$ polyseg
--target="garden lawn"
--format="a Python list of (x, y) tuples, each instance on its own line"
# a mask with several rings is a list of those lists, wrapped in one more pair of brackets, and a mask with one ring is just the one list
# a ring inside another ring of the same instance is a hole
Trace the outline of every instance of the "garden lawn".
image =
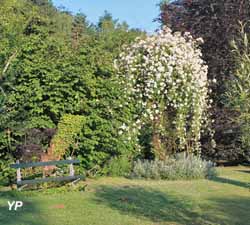
[[(87, 186), (84, 191), (67, 191), (66, 188), (55, 188), (44, 191), (24, 191), (20, 192), (8, 191), (1, 191), (0, 196), (0, 224), (3, 225), (146, 225), (153, 224), (158, 225), (162, 224), (171, 225), (219, 225), (246, 225), (250, 224), (250, 193), (248, 183), (250, 180), (250, 168), (244, 167), (231, 167), (227, 168), (218, 168), (219, 176), (212, 180), (178, 181), (157, 181), (131, 180), (123, 178), (103, 178), (96, 180), (89, 180), (85, 182)], [(17, 211), (8, 211), (8, 206), (7, 201), (22, 200), (24, 203), (24, 207)]]

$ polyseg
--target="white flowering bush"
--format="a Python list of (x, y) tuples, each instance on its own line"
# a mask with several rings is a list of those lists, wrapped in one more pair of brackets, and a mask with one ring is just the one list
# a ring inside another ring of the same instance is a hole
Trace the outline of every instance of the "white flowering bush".
[(198, 151), (200, 147), (199, 143), (202, 126), (206, 118), (206, 111), (208, 107), (208, 90), (207, 67), (201, 58), (201, 52), (198, 46), (201, 39), (194, 40), (189, 33), (185, 33), (183, 36), (179, 33), (174, 33), (167, 27), (153, 35), (137, 39), (134, 44), (125, 47), (119, 58), (115, 63), (122, 85), (124, 88), (124, 93), (127, 97), (128, 104), (134, 101), (136, 108), (136, 113), (132, 127), (125, 124), (121, 127), (120, 135), (126, 130), (132, 135), (135, 128), (138, 130), (145, 124), (151, 123), (153, 130), (153, 138), (152, 140), (156, 156), (163, 159), (171, 152), (179, 150), (185, 150), (189, 152)]

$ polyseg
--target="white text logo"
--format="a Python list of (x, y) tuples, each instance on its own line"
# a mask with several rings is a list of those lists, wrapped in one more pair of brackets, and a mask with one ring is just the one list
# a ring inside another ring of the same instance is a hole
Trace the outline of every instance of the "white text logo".
[(12, 202), (8, 201), (9, 209), (10, 211), (14, 209), (16, 212), (17, 209), (22, 207), (23, 206), (23, 202), (21, 201), (14, 201)]

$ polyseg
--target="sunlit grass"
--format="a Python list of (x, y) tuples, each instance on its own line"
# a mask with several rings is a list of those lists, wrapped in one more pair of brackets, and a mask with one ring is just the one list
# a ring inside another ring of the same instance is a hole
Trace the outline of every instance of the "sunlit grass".
[[(250, 218), (250, 193), (248, 184), (250, 181), (250, 168), (244, 167), (231, 167), (229, 168), (218, 168), (219, 175), (216, 179), (212, 180), (176, 181), (158, 181), (130, 180), (123, 178), (101, 178), (97, 180), (88, 180), (83, 184), (88, 184), (84, 191), (78, 191), (74, 190), (70, 191), (65, 188), (50, 189), (45, 191), (25, 191), (21, 192), (5, 191), (1, 192), (0, 197), (0, 224), (7, 225), (99, 225), (146, 225), (150, 224), (183, 225), (204, 225), (208, 224), (233, 225), (245, 225), (249, 224)], [(8, 211), (8, 206), (7, 201), (20, 200), (24, 201), (24, 207), (18, 211)]]

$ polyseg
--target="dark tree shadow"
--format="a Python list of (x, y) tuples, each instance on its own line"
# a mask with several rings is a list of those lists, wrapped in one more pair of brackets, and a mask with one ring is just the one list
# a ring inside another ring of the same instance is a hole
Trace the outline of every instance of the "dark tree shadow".
[(249, 183), (236, 180), (226, 178), (220, 177), (212, 177), (214, 178), (210, 178), (210, 180), (221, 183), (224, 183), (234, 185), (240, 187), (246, 188), (250, 188)]
[(246, 173), (250, 174), (250, 170), (235, 170), (238, 172)]
[(167, 194), (154, 189), (146, 189), (141, 187), (135, 186), (126, 188), (122, 187), (117, 188), (110, 186), (102, 186), (102, 188), (96, 192), (96, 199), (95, 199), (98, 204), (104, 204), (114, 209), (118, 210), (122, 214), (128, 215), (130, 214), (134, 216), (147, 218), (154, 222), (166, 222), (176, 224), (176, 223), (184, 225), (217, 225), (216, 220), (213, 220), (213, 218), (208, 218), (204, 219), (202, 215), (196, 212), (194, 208), (194, 204), (197, 208), (197, 202), (196, 204), (190, 199), (186, 199), (172, 195)]
[[(7, 192), (0, 192), (0, 224), (3, 225), (46, 225), (46, 218), (42, 218), (36, 205), (35, 202), (29, 201), (28, 198), (21, 194), (16, 191), (9, 191)], [(9, 208), (8, 201), (12, 202), (13, 201), (22, 201), (23, 203), (23, 207), (22, 207), (16, 210), (18, 211), (13, 210), (9, 211)]]
[(137, 217), (150, 219), (154, 223), (161, 222), (159, 223), (189, 225), (245, 225), (250, 224), (250, 194), (249, 197), (232, 196), (228, 198), (217, 198), (205, 199), (201, 203), (185, 197), (165, 193), (155, 189), (144, 188), (136, 186), (121, 187), (104, 186), (96, 192), (95, 199), (97, 203), (106, 205), (113, 209), (117, 210), (122, 214), (135, 216)]

